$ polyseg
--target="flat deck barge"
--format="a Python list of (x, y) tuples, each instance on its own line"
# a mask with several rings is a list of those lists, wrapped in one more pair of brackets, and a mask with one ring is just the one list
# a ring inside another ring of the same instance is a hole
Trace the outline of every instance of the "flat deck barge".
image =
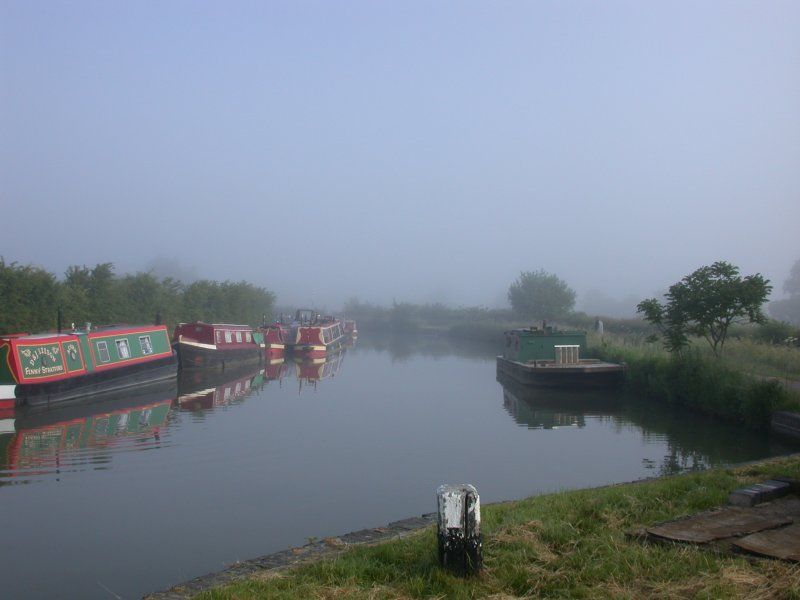
[(540, 360), (524, 363), (507, 359), (501, 356), (497, 356), (497, 376), (505, 375), (524, 385), (547, 388), (606, 388), (617, 387), (623, 383), (625, 366), (619, 364), (609, 363), (594, 359), (582, 359), (576, 364), (557, 364), (553, 361)]

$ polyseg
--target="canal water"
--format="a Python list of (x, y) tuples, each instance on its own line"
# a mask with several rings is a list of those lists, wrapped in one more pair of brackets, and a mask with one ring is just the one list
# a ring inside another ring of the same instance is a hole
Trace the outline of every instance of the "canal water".
[(309, 538), (331, 536), (435, 510), (435, 488), (444, 482), (476, 484), (484, 503), (564, 489), (588, 487), (798, 451), (788, 442), (639, 399), (603, 393), (535, 393), (496, 382), (492, 349), (459, 347), (431, 338), (363, 339), (325, 364), (276, 363), (219, 375), (183, 377), (177, 385), (165, 385), (50, 412), (22, 414), (0, 421), (0, 500), (3, 540), (0, 550), (0, 596), (7, 598), (135, 598), (239, 561), (306, 543)]

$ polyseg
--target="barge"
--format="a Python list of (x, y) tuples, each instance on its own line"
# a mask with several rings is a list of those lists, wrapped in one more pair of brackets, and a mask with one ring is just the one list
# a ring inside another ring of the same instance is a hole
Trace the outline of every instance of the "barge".
[(283, 358), (285, 351), (285, 344), (284, 333), (287, 329), (278, 322), (267, 325), (263, 325), (259, 330), (263, 337), (264, 349), (264, 354), (266, 359), (274, 359)]
[(263, 333), (255, 332), (250, 326), (237, 324), (211, 324), (202, 322), (180, 323), (174, 330), (173, 343), (178, 353), (181, 369), (201, 369), (208, 368), (225, 370), (229, 365), (258, 362), (261, 360), (264, 350)]
[(586, 333), (582, 331), (560, 331), (550, 327), (532, 327), (527, 329), (518, 329), (505, 332), (505, 347), (504, 354), (496, 358), (497, 376), (507, 376), (524, 385), (545, 388), (613, 388), (622, 384), (624, 377), (624, 365), (605, 362), (595, 359), (581, 358), (581, 353), (586, 351)]
[(177, 372), (177, 360), (170, 343), (166, 327), (161, 325), (145, 326), (132, 326), (122, 325), (92, 328), (88, 323), (85, 330), (73, 330), (69, 333), (15, 334), (0, 336), (0, 409), (12, 409), (16, 406), (42, 406), (79, 400), (96, 395), (175, 377)]
[(286, 346), (291, 349), (294, 354), (307, 358), (323, 358), (332, 352), (340, 349), (346, 339), (343, 329), (339, 320), (332, 316), (321, 316), (313, 311), (306, 309), (297, 310), (296, 318), (286, 339)]

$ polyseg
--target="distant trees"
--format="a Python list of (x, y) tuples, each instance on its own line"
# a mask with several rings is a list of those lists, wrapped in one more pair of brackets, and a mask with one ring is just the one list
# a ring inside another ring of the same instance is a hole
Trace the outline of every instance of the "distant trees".
[(701, 267), (670, 287), (664, 304), (653, 298), (640, 302), (637, 307), (638, 312), (657, 327), (662, 336), (665, 347), (670, 351), (680, 354), (688, 344), (692, 335), (705, 338), (716, 356), (722, 353), (730, 325), (734, 323), (754, 322), (763, 323), (766, 319), (761, 309), (772, 288), (768, 281), (760, 274), (740, 277), (738, 267), (723, 261), (719, 261), (709, 266)]
[(58, 281), (55, 275), (37, 267), (7, 263), (0, 257), (0, 332), (52, 330), (56, 326), (58, 306), (62, 308), (65, 328), (71, 323), (82, 324), (88, 321), (96, 324), (153, 322), (157, 313), (161, 314), (164, 323), (174, 324), (180, 321), (200, 320), (260, 324), (264, 315), (272, 316), (276, 296), (269, 291), (246, 282), (222, 282), (203, 280), (187, 285), (170, 278), (160, 279), (147, 271), (116, 277), (112, 263), (100, 263), (91, 268), (84, 266), (72, 266), (68, 268), (62, 281)]
[(776, 319), (800, 326), (800, 258), (794, 264), (783, 286), (783, 290), (789, 297), (769, 303), (769, 312)]
[(542, 270), (535, 271), (521, 272), (520, 276), (510, 285), (508, 292), (508, 300), (515, 313), (526, 319), (540, 318), (549, 319), (555, 319), (566, 316), (574, 308), (576, 294), (567, 284), (555, 275)]

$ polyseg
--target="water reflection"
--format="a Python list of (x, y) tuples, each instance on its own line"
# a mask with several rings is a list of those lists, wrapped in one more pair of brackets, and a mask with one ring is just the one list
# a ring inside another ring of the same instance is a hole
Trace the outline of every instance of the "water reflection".
[(340, 351), (330, 354), (324, 358), (315, 358), (294, 357), (295, 375), (298, 382), (298, 389), (301, 394), (304, 386), (310, 386), (316, 390), (318, 382), (324, 379), (334, 378), (339, 372), (342, 366), (347, 350), (343, 347)]
[(502, 387), (503, 406), (517, 423), (530, 429), (557, 429), (563, 427), (586, 427), (589, 422), (602, 423), (618, 433), (625, 431), (639, 433), (644, 444), (654, 446), (660, 444), (667, 448), (662, 459), (642, 458), (642, 465), (655, 474), (666, 475), (750, 460), (755, 456), (770, 456), (790, 453), (796, 448), (780, 438), (749, 430), (683, 408), (606, 391), (576, 390), (577, 391), (531, 389), (501, 374), (496, 378)]
[(94, 396), (90, 402), (49, 410), (16, 410), (13, 419), (4, 418), (0, 432), (0, 454), (4, 459), (0, 478), (26, 478), (53, 473), (103, 468), (109, 463), (111, 454), (124, 450), (140, 450), (159, 445), (161, 441), (161, 431), (168, 421), (171, 404), (178, 388), (173, 380), (134, 391)]
[(256, 368), (251, 364), (235, 369), (227, 369), (222, 372), (203, 371), (195, 372), (187, 371), (180, 374), (179, 378), (178, 395), (175, 403), (183, 410), (189, 410), (196, 411), (229, 405), (242, 401), (254, 391), (262, 388), (265, 383), (265, 369), (263, 365)]

